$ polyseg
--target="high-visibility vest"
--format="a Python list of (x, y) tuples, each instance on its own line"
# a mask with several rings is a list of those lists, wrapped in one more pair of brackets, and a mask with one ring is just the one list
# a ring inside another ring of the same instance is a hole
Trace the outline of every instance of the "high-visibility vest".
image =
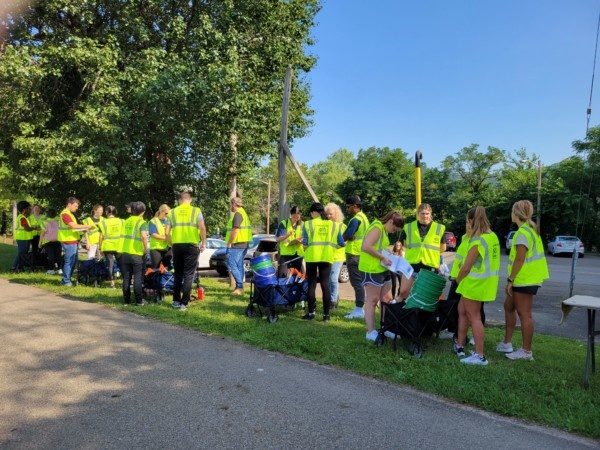
[[(243, 208), (239, 207), (236, 212), (241, 214), (242, 218), (241, 224), (235, 239), (232, 243), (233, 244), (243, 243), (252, 241), (252, 231), (250, 221), (247, 214)], [(228, 221), (226, 234), (225, 238), (225, 242), (228, 243), (230, 238), (233, 227), (233, 221), (235, 213), (230, 216)]]
[[(346, 260), (346, 258), (345, 253), (346, 255), (345, 247), (338, 247), (334, 252), (334, 262), (342, 262)], [(347, 227), (344, 223), (339, 223), (340, 231), (342, 235), (345, 231)]]
[(115, 217), (109, 217), (102, 221), (99, 225), (103, 237), (101, 247), (101, 251), (106, 252), (110, 251), (116, 253), (119, 249), (119, 243), (121, 236), (121, 231), (124, 223), (123, 219)]
[(282, 256), (286, 255), (290, 256), (295, 255), (301, 256), (304, 254), (304, 250), (302, 242), (296, 242), (292, 243), (293, 240), (300, 239), (302, 238), (302, 224), (297, 224), (296, 228), (293, 227), (291, 219), (288, 219), (281, 222), (282, 226), (285, 228), (287, 233), (293, 232), (293, 235), (287, 238), (279, 243), (279, 251)]
[[(149, 248), (152, 250), (167, 250), (169, 245), (168, 240), (163, 240), (157, 239), (151, 235), (149, 237)], [(165, 231), (165, 227), (158, 217), (156, 217), (152, 219), (151, 218), (150, 223), (155, 225), (157, 229), (157, 234), (162, 236), (166, 236)]]
[(304, 222), (303, 226), (308, 238), (308, 244), (304, 256), (305, 261), (309, 263), (316, 262), (322, 262), (333, 263), (334, 257), (334, 253), (338, 245), (338, 237), (340, 228), (338, 224), (330, 220), (325, 220), (320, 217)]
[(99, 243), (100, 235), (100, 231), (99, 229), (100, 223), (105, 219), (101, 218), (97, 224), (91, 217), (88, 217), (83, 220), (83, 225), (92, 225), (92, 227), (87, 231), (88, 235), (87, 239), (87, 243), (91, 245), (95, 245)]
[(172, 244), (178, 244), (185, 243), (198, 245), (200, 241), (200, 233), (198, 227), (198, 221), (201, 211), (199, 207), (194, 207), (189, 204), (184, 203), (175, 208), (171, 209), (168, 216), (171, 228), (170, 232)]
[(79, 230), (75, 230), (70, 227), (64, 223), (63, 219), (63, 215), (66, 214), (70, 216), (72, 222), (77, 223), (77, 221), (75, 217), (70, 211), (65, 208), (60, 214), (59, 219), (58, 241), (63, 242), (68, 242), (77, 241), (80, 239), (81, 233)]
[[(32, 213), (28, 217), (28, 221), (30, 225), (30, 227), (37, 226), (35, 225), (41, 226), (45, 219), (45, 215), (40, 215), (39, 221)], [(32, 237), (39, 236), (40, 234), (40, 230), (33, 230), (32, 232), (31, 230), (32, 236)]]
[(436, 222), (432, 222), (427, 234), (422, 241), (421, 239), (417, 220), (404, 225), (404, 230), (406, 236), (405, 259), (411, 264), (416, 264), (421, 263), (427, 266), (437, 268), (440, 262), (440, 248), (443, 235), (446, 227)]
[(21, 222), (24, 218), (31, 227), (31, 224), (27, 217), (20, 213), (17, 217), (16, 230), (15, 228), (14, 236), (15, 240), (22, 240), (24, 241), (32, 239), (33, 235), (32, 231), (26, 231)]
[[(388, 270), (381, 263), (380, 259), (373, 256), (368, 253), (361, 251), (358, 267), (360, 271), (367, 273), (374, 273), (372, 274), (382, 273)], [(373, 229), (379, 229), (380, 233), (380, 237), (374, 247), (376, 251), (380, 252), (388, 246), (390, 246), (389, 237), (380, 220), (374, 220), (367, 230), (367, 234)]]
[(456, 278), (463, 264), (466, 257), (468, 246), (469, 238), (466, 234), (462, 236), (461, 242), (456, 251), (455, 256), (450, 273), (450, 278)]
[(119, 243), (119, 253), (127, 253), (127, 254), (143, 256), (144, 254), (144, 247), (141, 232), (144, 230), (145, 222), (143, 218), (138, 216), (132, 216), (124, 222)]
[(363, 241), (366, 231), (369, 226), (369, 221), (365, 214), (361, 211), (354, 216), (350, 219), (349, 224), (353, 220), (359, 220), (359, 225), (354, 235), (354, 240), (347, 242), (345, 248), (345, 253), (353, 255), (360, 255)]
[(457, 288), (456, 292), (471, 300), (482, 301), (495, 301), (499, 282), (500, 258), (500, 246), (499, 241), (495, 233), (491, 232), (477, 237), (470, 237), (467, 253), (476, 246), (479, 254), (469, 273), (460, 283)]
[(515, 286), (529, 286), (540, 285), (545, 279), (549, 278), (549, 273), (543, 245), (541, 238), (527, 223), (521, 225), (513, 237), (509, 258), (509, 263), (507, 267), (508, 275), (510, 277), (514, 260), (516, 256), (517, 238), (522, 235), (527, 239), (527, 250), (524, 263), (515, 278), (513, 284)]

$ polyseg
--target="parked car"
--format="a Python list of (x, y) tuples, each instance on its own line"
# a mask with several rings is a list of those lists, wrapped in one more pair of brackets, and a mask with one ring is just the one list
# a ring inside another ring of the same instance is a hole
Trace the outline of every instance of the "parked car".
[(211, 238), (207, 238), (206, 242), (205, 249), (198, 257), (198, 269), (210, 269), (210, 258), (218, 249), (222, 248), (226, 248), (226, 243), (222, 240)]
[(505, 238), (505, 246), (506, 250), (505, 250), (507, 255), (510, 254), (510, 250), (512, 246), (512, 241), (513, 237), (516, 232), (517, 231), (510, 231), (506, 237)]
[(443, 240), (446, 245), (446, 250), (449, 251), (456, 251), (457, 243), (456, 237), (455, 236), (453, 232), (452, 232), (446, 231), (443, 236)]
[(572, 254), (575, 249), (578, 253), (578, 257), (584, 257), (584, 245), (578, 237), (574, 236), (555, 236), (548, 244), (547, 249), (549, 254), (556, 256), (562, 253)]

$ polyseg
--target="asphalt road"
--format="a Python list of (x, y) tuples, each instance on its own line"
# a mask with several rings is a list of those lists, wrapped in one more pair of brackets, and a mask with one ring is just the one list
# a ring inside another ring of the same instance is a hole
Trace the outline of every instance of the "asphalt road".
[(409, 448), (446, 449), (571, 449), (598, 448), (599, 442), (468, 408), (405, 388), (377, 381), (340, 370), (250, 347), (215, 336), (209, 336), (99, 305), (66, 299), (33, 287), (19, 285), (0, 279), (0, 331), (2, 338), (0, 365), (0, 448), (12, 449), (322, 449)]

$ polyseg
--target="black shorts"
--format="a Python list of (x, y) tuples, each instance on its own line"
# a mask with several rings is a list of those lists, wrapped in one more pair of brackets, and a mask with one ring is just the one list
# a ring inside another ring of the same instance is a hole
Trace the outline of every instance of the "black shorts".
[(363, 276), (362, 285), (371, 284), (375, 286), (381, 287), (386, 283), (391, 283), (391, 273), (388, 271), (378, 273), (370, 273), (362, 272)]
[(513, 286), (512, 291), (515, 292), (523, 293), (527, 294), (536, 295), (538, 290), (540, 286), (521, 286), (519, 287)]

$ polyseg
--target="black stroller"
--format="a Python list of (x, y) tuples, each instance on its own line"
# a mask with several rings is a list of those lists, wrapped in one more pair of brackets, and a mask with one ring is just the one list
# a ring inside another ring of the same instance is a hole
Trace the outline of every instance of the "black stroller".
[(78, 262), (77, 277), (78, 283), (88, 286), (98, 287), (103, 281), (108, 279), (108, 268), (105, 259), (91, 259), (89, 260), (79, 260)]
[[(146, 272), (144, 278), (144, 291), (145, 295), (148, 300), (154, 300), (158, 303), (163, 302), (165, 295), (169, 295), (173, 293), (175, 276), (173, 272), (167, 270), (163, 268), (153, 269), (149, 268)], [(200, 287), (200, 280), (197, 272), (196, 271), (193, 282), (196, 290)]]
[(261, 306), (269, 310), (267, 317), (268, 323), (274, 323), (278, 320), (277, 311), (277, 307), (283, 307), (289, 309), (293, 309), (296, 303), (302, 302), (308, 300), (308, 283), (303, 277), (293, 274), (289, 277), (276, 279), (276, 284), (266, 285), (263, 286), (255, 284), (254, 280), (251, 281), (250, 294), (250, 302), (246, 309), (245, 313), (247, 317), (254, 317), (258, 314), (259, 318), (263, 316)]

